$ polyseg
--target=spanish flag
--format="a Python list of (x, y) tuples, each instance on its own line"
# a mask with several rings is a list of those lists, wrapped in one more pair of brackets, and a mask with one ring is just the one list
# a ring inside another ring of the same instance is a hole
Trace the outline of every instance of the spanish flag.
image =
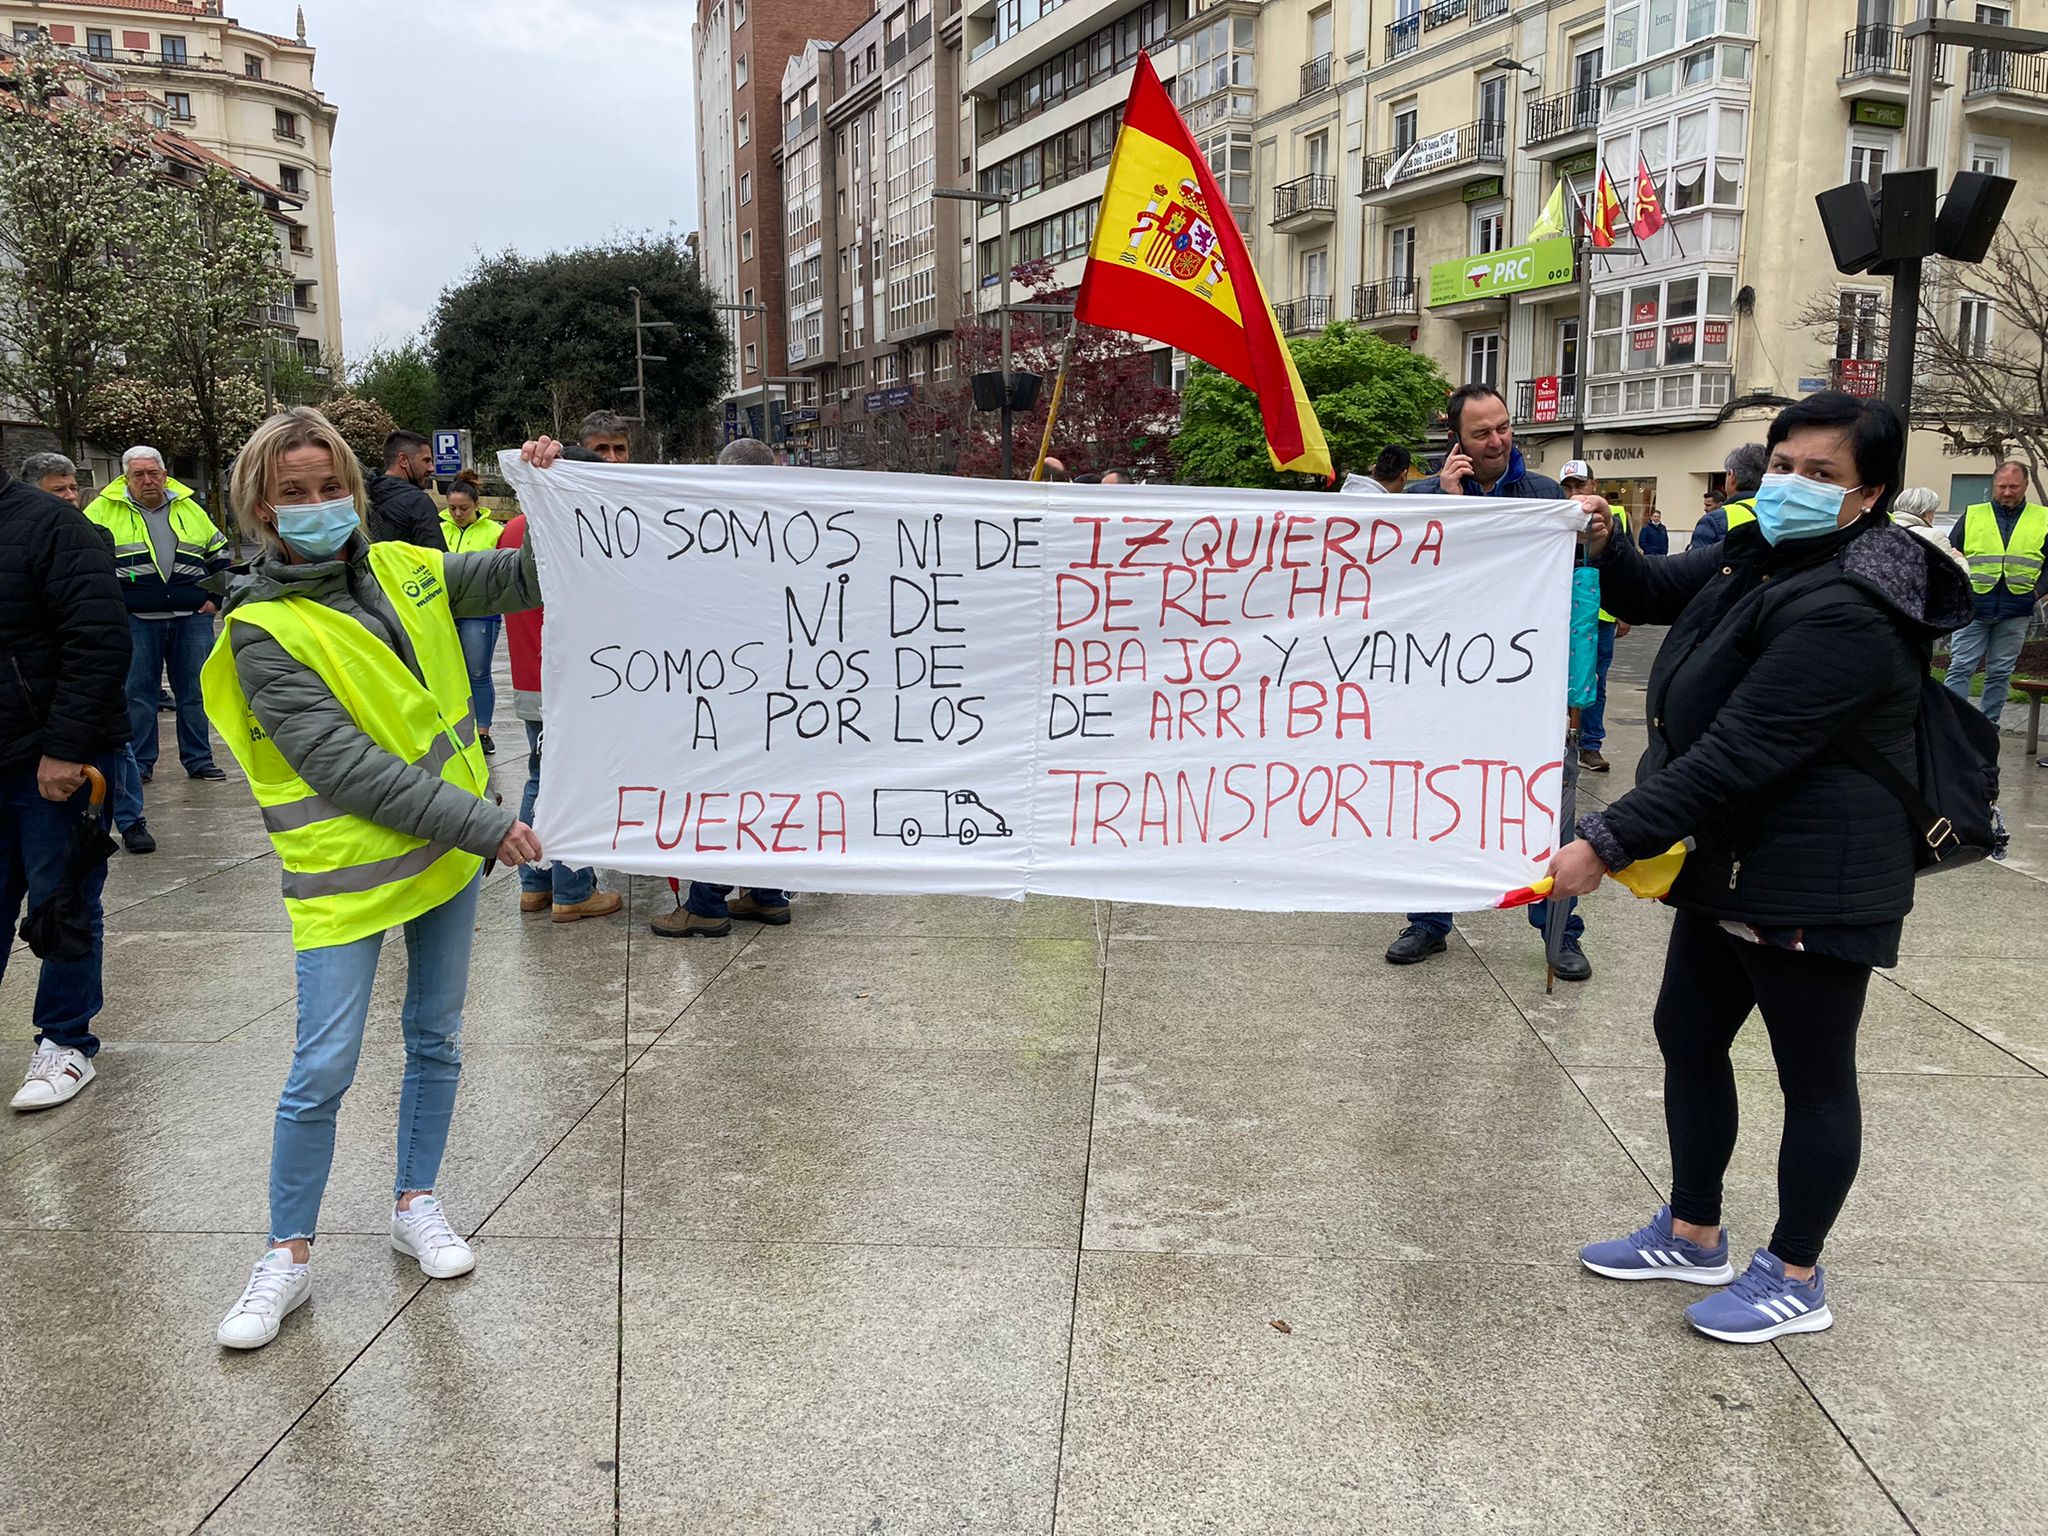
[(1597, 182), (1596, 209), (1591, 232), (1591, 243), (1595, 248), (1609, 249), (1614, 246), (1619, 230), (1628, 224), (1621, 200), (1603, 164), (1600, 170)]
[(1226, 201), (1145, 54), (1140, 54), (1099, 210), (1098, 226), (1075, 304), (1076, 320), (1161, 341), (1201, 358), (1252, 390), (1259, 401), (1269, 453), (1276, 468), (1334, 477), (1328, 447)]

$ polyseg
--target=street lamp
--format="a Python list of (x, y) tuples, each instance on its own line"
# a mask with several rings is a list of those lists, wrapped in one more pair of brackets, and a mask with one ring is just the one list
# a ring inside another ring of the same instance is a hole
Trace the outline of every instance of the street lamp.
[(744, 316), (757, 316), (760, 320), (758, 368), (762, 379), (761, 391), (763, 398), (763, 440), (772, 442), (772, 422), (770, 381), (766, 373), (767, 359), (767, 336), (766, 319), (770, 311), (767, 305), (739, 302), (719, 302), (712, 305), (715, 310), (735, 313)]
[(1011, 290), (1010, 208), (1012, 200), (1009, 194), (968, 189), (934, 188), (931, 194), (937, 198), (973, 203), (981, 207), (996, 206), (1000, 213), (999, 258), (1001, 263), (1000, 324), (1001, 368), (1003, 383), (1000, 423), (1001, 430), (1000, 469), (1002, 479), (1014, 478), (1012, 431), (1010, 298)]

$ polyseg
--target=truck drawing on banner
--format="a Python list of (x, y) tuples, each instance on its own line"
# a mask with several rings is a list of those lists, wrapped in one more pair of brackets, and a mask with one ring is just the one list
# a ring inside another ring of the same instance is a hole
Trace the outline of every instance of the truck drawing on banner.
[(946, 838), (968, 847), (984, 836), (1009, 837), (1013, 831), (1004, 817), (971, 790), (915, 789), (878, 789), (874, 791), (874, 835), (900, 839), (906, 846), (915, 847), (927, 838)]

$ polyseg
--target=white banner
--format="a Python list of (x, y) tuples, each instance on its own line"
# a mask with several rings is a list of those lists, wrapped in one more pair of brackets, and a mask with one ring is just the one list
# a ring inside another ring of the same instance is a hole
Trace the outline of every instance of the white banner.
[(536, 829), (551, 859), (742, 885), (824, 891), (1059, 895), (1273, 910), (1477, 910), (1541, 873), (1555, 839), (1564, 733), (1571, 547), (1584, 516), (1571, 504), (1442, 497), (1359, 498), (1170, 487), (1080, 487), (784, 468), (639, 467), (565, 462), (534, 472), (507, 455), (547, 594), (544, 658), (545, 762)]

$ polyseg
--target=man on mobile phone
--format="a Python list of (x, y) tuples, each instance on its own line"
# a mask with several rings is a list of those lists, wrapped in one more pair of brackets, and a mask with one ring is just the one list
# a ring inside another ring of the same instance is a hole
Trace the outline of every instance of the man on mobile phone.
[[(1513, 499), (1558, 500), (1564, 495), (1555, 479), (1529, 470), (1514, 440), (1508, 407), (1497, 389), (1473, 382), (1453, 391), (1445, 405), (1451, 443), (1440, 473), (1409, 484), (1409, 494), (1471, 495)], [(1410, 913), (1407, 928), (1391, 944), (1384, 957), (1392, 965), (1411, 965), (1445, 951), (1454, 916), (1448, 913)], [(1559, 980), (1589, 980), (1593, 970), (1581, 947), (1584, 924), (1574, 900), (1556, 970)], [(1539, 936), (1546, 928), (1548, 903), (1537, 903), (1526, 909)]]

